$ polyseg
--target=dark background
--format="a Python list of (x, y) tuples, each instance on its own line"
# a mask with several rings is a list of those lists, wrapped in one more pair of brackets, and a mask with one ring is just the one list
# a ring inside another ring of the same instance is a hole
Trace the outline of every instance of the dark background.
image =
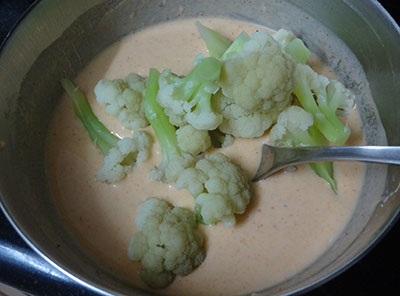
[[(370, 252), (361, 260), (342, 274), (321, 286), (307, 293), (307, 295), (314, 296), (349, 295), (400, 295), (400, 273), (400, 222), (397, 222), (392, 228)], [(54, 279), (49, 281), (45, 273), (36, 272), (29, 266), (13, 266), (9, 264), (0, 264), (0, 281), (9, 285), (22, 288), (26, 292), (38, 295), (76, 295), (91, 294), (75, 287), (65, 278), (56, 283)], [(35, 0), (0, 0), (0, 43), (5, 39), (8, 33), (18, 21), (18, 20)], [(14, 249), (22, 252), (30, 258), (38, 259), (37, 255), (21, 240), (1, 212), (0, 215), (0, 242), (9, 246), (13, 245)], [(380, 1), (396, 21), (400, 24), (400, 1), (392, 0)]]

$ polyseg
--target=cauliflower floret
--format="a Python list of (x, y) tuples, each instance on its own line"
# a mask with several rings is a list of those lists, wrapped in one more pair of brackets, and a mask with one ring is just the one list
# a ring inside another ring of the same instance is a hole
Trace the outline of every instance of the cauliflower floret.
[(194, 128), (190, 125), (188, 125), (179, 128), (176, 133), (177, 137), (178, 144), (182, 151), (195, 155), (199, 154), (206, 151), (211, 145), (211, 139), (207, 131), (203, 130), (198, 130)]
[(169, 121), (174, 125), (181, 126), (188, 124), (199, 130), (211, 130), (216, 129), (222, 120), (222, 115), (214, 113), (211, 107), (211, 95), (215, 93), (219, 88), (216, 82), (220, 74), (221, 62), (214, 58), (201, 58), (189, 74), (184, 77), (178, 77), (169, 70), (164, 70), (159, 77), (158, 82), (159, 88), (156, 100), (164, 110), (165, 114), (169, 117)]
[[(294, 147), (303, 146), (322, 146), (326, 145), (322, 136), (315, 126), (313, 116), (312, 114), (297, 106), (290, 106), (279, 115), (276, 125), (271, 130), (269, 134), (269, 143), (274, 146)], [(336, 192), (336, 183), (334, 179), (333, 168), (332, 162), (317, 162), (309, 164), (316, 174), (328, 182), (334, 192)]]
[(147, 158), (149, 149), (151, 145), (150, 137), (144, 131), (136, 131), (132, 138), (124, 138), (118, 141), (116, 146), (110, 149), (107, 155), (105, 155), (104, 162), (104, 167), (98, 170), (96, 177), (99, 182), (112, 183), (118, 182), (125, 178), (128, 173), (132, 170), (135, 165), (138, 165)]
[(131, 239), (128, 250), (128, 254), (129, 258), (135, 261), (141, 261), (143, 267), (139, 273), (140, 277), (151, 287), (156, 288), (163, 288), (171, 283), (176, 275), (186, 275), (199, 266), (203, 261), (205, 257), (205, 253), (202, 234), (197, 229), (197, 224), (195, 215), (190, 210), (178, 207), (172, 208), (166, 201), (155, 198), (150, 198), (143, 202), (138, 208), (138, 214), (135, 219), (138, 230)]
[(189, 168), (183, 171), (177, 180), (176, 187), (179, 189), (188, 189), (195, 198), (195, 210), (205, 224), (214, 224), (219, 221), (223, 221), (228, 226), (235, 225), (235, 214), (243, 214), (251, 197), (251, 186), (248, 178), (239, 166), (232, 163), (229, 158), (220, 153), (216, 153), (209, 156), (208, 158), (199, 160), (196, 164), (195, 168)]
[(277, 124), (272, 128), (269, 134), (269, 143), (274, 146), (294, 147), (299, 146), (315, 146), (321, 144), (315, 142), (308, 132), (309, 128), (313, 126), (314, 122), (312, 114), (297, 106), (291, 106), (283, 111), (279, 116)]
[(100, 80), (94, 88), (98, 103), (106, 106), (105, 110), (110, 114), (117, 117), (120, 122), (126, 127), (133, 130), (145, 127), (149, 125), (144, 113), (143, 97), (145, 89), (145, 82), (144, 78), (136, 74), (129, 74), (125, 81), (121, 79), (109, 80)]
[(290, 101), (283, 101), (279, 103), (276, 103), (274, 108), (268, 110), (248, 111), (236, 104), (229, 98), (225, 96), (219, 91), (217, 94), (213, 96), (213, 104), (216, 111), (223, 115), (223, 120), (219, 127), (220, 130), (225, 133), (231, 134), (236, 137), (249, 138), (259, 137), (275, 122), (280, 112), (284, 110), (290, 103)]
[(235, 104), (248, 111), (258, 111), (262, 110), (266, 111), (274, 109), (277, 104), (282, 105), (287, 105), (291, 100), (291, 93), (294, 87), (294, 72), (296, 64), (292, 58), (283, 51), (279, 43), (272, 38), (269, 34), (263, 31), (252, 33), (251, 39), (244, 43), (242, 50), (223, 62), (219, 81), (223, 94), (232, 99)]

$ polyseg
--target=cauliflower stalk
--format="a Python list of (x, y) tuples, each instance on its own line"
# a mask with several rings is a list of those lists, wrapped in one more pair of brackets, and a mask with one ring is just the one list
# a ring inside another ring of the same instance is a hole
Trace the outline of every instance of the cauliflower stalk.
[(294, 89), (294, 93), (304, 109), (313, 115), (315, 125), (326, 138), (330, 142), (337, 145), (343, 145), (347, 140), (350, 135), (350, 128), (339, 119), (336, 112), (340, 109), (346, 110), (353, 105), (353, 100), (350, 91), (347, 89), (338, 81), (330, 80), (324, 76), (318, 74), (307, 65), (298, 64), (295, 72), (296, 84)]
[(229, 158), (220, 153), (215, 153), (204, 159), (199, 160), (194, 168), (189, 168), (183, 171), (179, 177), (176, 184), (178, 189), (187, 189), (195, 198), (195, 210), (198, 215), (200, 221), (206, 224), (214, 224), (221, 220), (228, 226), (234, 225), (236, 221), (235, 214), (243, 214), (250, 200), (252, 191), (250, 183), (248, 178), (239, 166), (232, 163)]
[(211, 130), (216, 129), (222, 120), (222, 116), (214, 112), (211, 105), (211, 95), (215, 93), (218, 89), (217, 80), (220, 75), (221, 62), (214, 58), (210, 57), (200, 59), (197, 64), (187, 76), (183, 77), (178, 77), (169, 70), (164, 70), (159, 77), (159, 90), (157, 96), (157, 101), (164, 110), (171, 123), (177, 126), (182, 126), (189, 124), (199, 130)]
[[(276, 125), (271, 130), (269, 134), (269, 143), (274, 146), (292, 147), (303, 146), (322, 146), (326, 145), (322, 136), (315, 126), (312, 114), (297, 106), (290, 106), (279, 115)], [(318, 162), (309, 164), (316, 174), (328, 182), (328, 183), (334, 192), (337, 190), (335, 181), (333, 175), (333, 166), (331, 162)]]
[(158, 84), (160, 73), (154, 68), (150, 69), (144, 101), (145, 105), (145, 114), (155, 133), (162, 152), (162, 161), (160, 165), (150, 173), (151, 177), (156, 180), (166, 183), (174, 183), (183, 170), (194, 165), (195, 161), (194, 157), (189, 153), (185, 152), (179, 147), (176, 133), (176, 129), (170, 122), (168, 117), (158, 103), (156, 99), (159, 87)]
[(144, 110), (143, 97), (145, 89), (145, 79), (136, 74), (130, 74), (126, 77), (125, 81), (121, 79), (109, 80), (100, 80), (94, 88), (98, 103), (106, 106), (105, 110), (110, 114), (117, 117), (120, 122), (126, 127), (133, 130), (143, 128), (149, 125), (149, 124), (145, 116)]
[(132, 138), (128, 138), (120, 139), (109, 131), (99, 120), (93, 112), (83, 93), (69, 80), (63, 79), (61, 84), (72, 100), (74, 111), (77, 116), (80, 120), (87, 131), (92, 140), (105, 156), (104, 161), (104, 167), (97, 172), (97, 180), (101, 182), (114, 183), (118, 182), (125, 178), (128, 173), (132, 170), (134, 166), (139, 164), (147, 157), (151, 142), (149, 136), (144, 132), (137, 131)]
[(128, 251), (129, 258), (135, 261), (141, 261), (142, 268), (139, 274), (143, 281), (153, 288), (163, 288), (170, 284), (174, 279), (176, 275), (186, 275), (199, 266), (203, 261), (205, 257), (205, 253), (202, 234), (197, 229), (197, 223), (195, 214), (186, 209), (178, 207), (171, 207), (166, 201), (155, 198), (150, 198), (143, 202), (138, 208), (138, 213), (135, 220), (138, 230), (131, 239)]
[(280, 29), (275, 32), (272, 36), (281, 46), (285, 52), (291, 56), (296, 62), (300, 63), (305, 64), (309, 58), (311, 54), (309, 50), (305, 45), (303, 41), (295, 36), (292, 32), (284, 29)]

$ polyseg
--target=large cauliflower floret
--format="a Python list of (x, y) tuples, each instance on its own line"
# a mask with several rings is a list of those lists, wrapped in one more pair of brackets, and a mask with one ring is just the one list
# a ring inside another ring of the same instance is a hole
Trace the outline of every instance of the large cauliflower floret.
[(151, 145), (151, 139), (144, 131), (136, 131), (132, 138), (124, 138), (118, 141), (115, 147), (111, 148), (104, 158), (104, 167), (98, 170), (96, 177), (99, 182), (112, 183), (118, 182), (125, 178), (128, 173), (132, 170), (135, 165), (139, 165), (142, 161), (146, 159)]
[(243, 44), (243, 49), (223, 62), (221, 72), (219, 83), (222, 89), (224, 95), (232, 99), (235, 104), (248, 111), (266, 110), (272, 110), (277, 104), (282, 105), (286, 105), (290, 103), (291, 99), (291, 93), (294, 87), (294, 72), (296, 63), (290, 56), (283, 52), (281, 45), (266, 32), (260, 31), (252, 34), (251, 39)]
[(234, 135), (235, 137), (250, 138), (258, 137), (264, 134), (264, 133), (276, 120), (280, 112), (284, 110), (290, 103), (290, 101), (283, 101), (280, 103), (276, 103), (274, 108), (268, 110), (248, 111), (236, 104), (229, 98), (225, 96), (219, 91), (217, 94), (213, 96), (213, 103), (215, 110), (223, 115), (223, 120), (219, 127), (220, 130), (225, 133)]
[(145, 127), (149, 125), (144, 113), (143, 97), (145, 89), (145, 79), (137, 74), (129, 74), (125, 81), (121, 79), (109, 80), (100, 80), (94, 88), (98, 103), (106, 106), (105, 110), (110, 114), (117, 117), (120, 122), (126, 127), (133, 130)]
[(139, 274), (142, 279), (151, 287), (156, 288), (163, 288), (171, 283), (176, 275), (185, 275), (189, 273), (201, 264), (205, 257), (205, 253), (202, 234), (197, 229), (197, 225), (196, 216), (190, 210), (178, 207), (173, 208), (165, 201), (155, 198), (150, 198), (142, 203), (138, 208), (138, 213), (136, 217), (136, 224), (139, 231), (134, 234), (130, 242), (128, 253), (129, 258), (135, 261), (141, 261), (143, 266)]
[(208, 131), (204, 130), (198, 130), (194, 128), (190, 125), (188, 125), (179, 128), (176, 133), (177, 137), (178, 144), (182, 151), (189, 153), (193, 155), (197, 155), (201, 153), (206, 151), (211, 145), (211, 139), (208, 133)]
[(251, 197), (251, 186), (249, 180), (240, 167), (232, 163), (229, 158), (222, 154), (218, 153), (209, 156), (208, 158), (199, 160), (196, 164), (195, 168), (189, 168), (183, 171), (177, 181), (176, 185), (178, 189), (188, 189), (195, 198), (195, 209), (201, 220), (206, 224), (214, 224), (222, 220), (227, 226), (231, 226), (235, 224), (235, 214), (243, 214)]

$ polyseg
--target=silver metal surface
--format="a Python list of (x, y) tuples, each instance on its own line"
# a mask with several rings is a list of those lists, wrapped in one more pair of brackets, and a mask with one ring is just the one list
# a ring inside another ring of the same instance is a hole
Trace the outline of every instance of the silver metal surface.
[[(73, 279), (90, 289), (106, 295), (143, 295), (148, 293), (134, 286), (101, 264), (95, 256), (79, 244), (65, 226), (54, 205), (48, 189), (45, 161), (46, 132), (54, 109), (61, 95), (61, 88), (58, 82), (63, 77), (74, 78), (95, 55), (114, 42), (129, 34), (154, 24), (185, 17), (219, 16), (254, 22), (275, 29), (282, 27), (290, 29), (304, 40), (308, 47), (337, 73), (338, 77), (355, 93), (358, 112), (364, 125), (365, 145), (400, 145), (400, 101), (398, 97), (398, 82), (400, 78), (400, 29), (376, 1), (358, 0), (254, 0), (250, 1), (222, 0), (117, 1), (43, 0), (25, 18), (8, 41), (0, 55), (0, 188), (1, 208), (23, 239), (46, 260)], [(400, 209), (400, 196), (399, 191), (400, 170), (398, 166), (368, 165), (362, 193), (353, 215), (342, 234), (322, 256), (307, 268), (284, 282), (264, 290), (256, 291), (254, 295), (278, 295), (302, 292), (327, 280), (353, 263), (368, 250), (394, 220)]]
[(274, 147), (263, 143), (261, 151), (261, 158), (260, 163), (255, 175), (252, 179), (253, 183), (259, 181), (287, 167), (299, 164), (324, 161), (336, 161), (340, 160), (351, 161), (357, 161), (379, 163), (400, 165), (400, 147), (394, 146), (391, 147), (387, 146), (329, 146), (307, 147)]

